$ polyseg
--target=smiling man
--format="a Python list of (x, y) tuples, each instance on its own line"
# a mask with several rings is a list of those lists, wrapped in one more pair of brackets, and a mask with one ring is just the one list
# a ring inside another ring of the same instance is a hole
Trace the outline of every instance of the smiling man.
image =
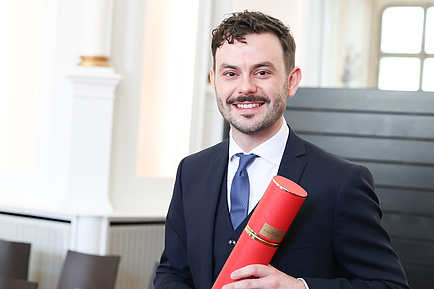
[(211, 48), (214, 61), (210, 76), (219, 110), (231, 127), (229, 139), (186, 158), (179, 165), (172, 199), (166, 221), (165, 248), (154, 280), (155, 288), (187, 288), (210, 289), (273, 176), (280, 175), (300, 184), (309, 194), (278, 249), (269, 266), (253, 264), (233, 272), (231, 277), (235, 282), (224, 286), (223, 289), (248, 288), (326, 289), (353, 288), (409, 288), (399, 259), (391, 247), (388, 235), (380, 223), (381, 213), (371, 174), (366, 168), (333, 155), (302, 139), (287, 125), (283, 115), (288, 99), (296, 93), (301, 77), (301, 69), (294, 64), (295, 44), (289, 29), (279, 20), (261, 13), (245, 11), (233, 14), (222, 22), (213, 32)]
[(285, 68), (284, 56), (279, 40), (274, 33), (246, 34), (241, 42), (237, 40), (232, 44), (224, 44), (216, 50), (214, 67), (211, 71), (211, 82), (214, 89), (219, 110), (225, 119), (230, 123), (232, 130), (232, 135), (239, 145), (247, 152), (276, 134), (283, 125), (283, 114), (286, 108), (287, 98), (294, 95), (301, 79), (301, 70), (297, 67), (292, 68), (288, 73)]

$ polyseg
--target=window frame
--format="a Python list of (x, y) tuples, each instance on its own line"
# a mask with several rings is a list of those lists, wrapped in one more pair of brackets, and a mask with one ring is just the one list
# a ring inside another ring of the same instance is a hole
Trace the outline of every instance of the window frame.
[[(370, 87), (374, 87), (378, 89), (379, 80), (380, 60), (384, 57), (401, 57), (405, 58), (410, 57), (415, 57), (421, 60), (420, 68), (419, 87), (418, 91), (422, 91), (424, 67), (425, 58), (434, 58), (434, 54), (428, 53), (425, 52), (425, 41), (426, 19), (428, 8), (434, 7), (433, 2), (428, 0), (406, 1), (379, 0), (374, 7), (374, 20), (372, 28), (371, 49), (371, 61), (370, 66), (372, 67), (368, 82)], [(386, 9), (391, 7), (422, 7), (424, 10), (424, 19), (422, 37), (422, 42), (421, 51), (418, 53), (396, 53), (382, 52), (381, 48), (382, 26), (383, 14)]]

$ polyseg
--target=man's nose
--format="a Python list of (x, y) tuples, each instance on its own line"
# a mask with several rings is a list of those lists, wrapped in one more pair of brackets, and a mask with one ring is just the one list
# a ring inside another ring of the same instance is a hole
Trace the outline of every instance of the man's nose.
[(247, 76), (243, 76), (245, 77), (240, 78), (240, 82), (238, 88), (238, 94), (243, 95), (249, 95), (255, 93), (256, 93), (257, 88), (256, 85), (251, 77)]

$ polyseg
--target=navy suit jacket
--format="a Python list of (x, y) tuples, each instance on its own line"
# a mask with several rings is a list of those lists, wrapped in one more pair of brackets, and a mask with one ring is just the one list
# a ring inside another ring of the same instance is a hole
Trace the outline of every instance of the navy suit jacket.
[[(304, 278), (310, 289), (341, 288), (408, 288), (406, 277), (396, 253), (392, 250), (388, 235), (380, 224), (381, 212), (374, 189), (373, 179), (368, 169), (333, 155), (302, 139), (291, 130), (279, 169), (278, 174), (299, 183), (307, 192), (308, 196), (279, 247), (271, 263), (276, 268), (294, 277)], [(222, 184), (226, 186), (225, 175), (228, 159), (228, 140), (185, 158), (179, 165), (172, 199), (166, 220), (165, 247), (154, 281), (155, 289), (172, 288), (181, 289), (186, 288), (209, 289), (213, 283), (213, 223), (221, 221), (215, 219), (217, 203)]]

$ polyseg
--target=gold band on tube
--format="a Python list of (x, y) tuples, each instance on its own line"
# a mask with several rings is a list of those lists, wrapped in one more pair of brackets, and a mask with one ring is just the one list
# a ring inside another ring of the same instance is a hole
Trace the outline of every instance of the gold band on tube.
[(286, 188), (285, 188), (278, 183), (277, 182), (274, 178), (272, 180), (276, 186), (277, 186), (281, 189), (288, 193), (298, 197), (305, 198), (308, 196), (302, 196), (297, 194), (290, 191)]
[(247, 225), (246, 224), (245, 231), (248, 235), (248, 236), (262, 244), (267, 246), (270, 247), (276, 248), (278, 247), (280, 243), (276, 243), (268, 241), (262, 238), (256, 233)]

